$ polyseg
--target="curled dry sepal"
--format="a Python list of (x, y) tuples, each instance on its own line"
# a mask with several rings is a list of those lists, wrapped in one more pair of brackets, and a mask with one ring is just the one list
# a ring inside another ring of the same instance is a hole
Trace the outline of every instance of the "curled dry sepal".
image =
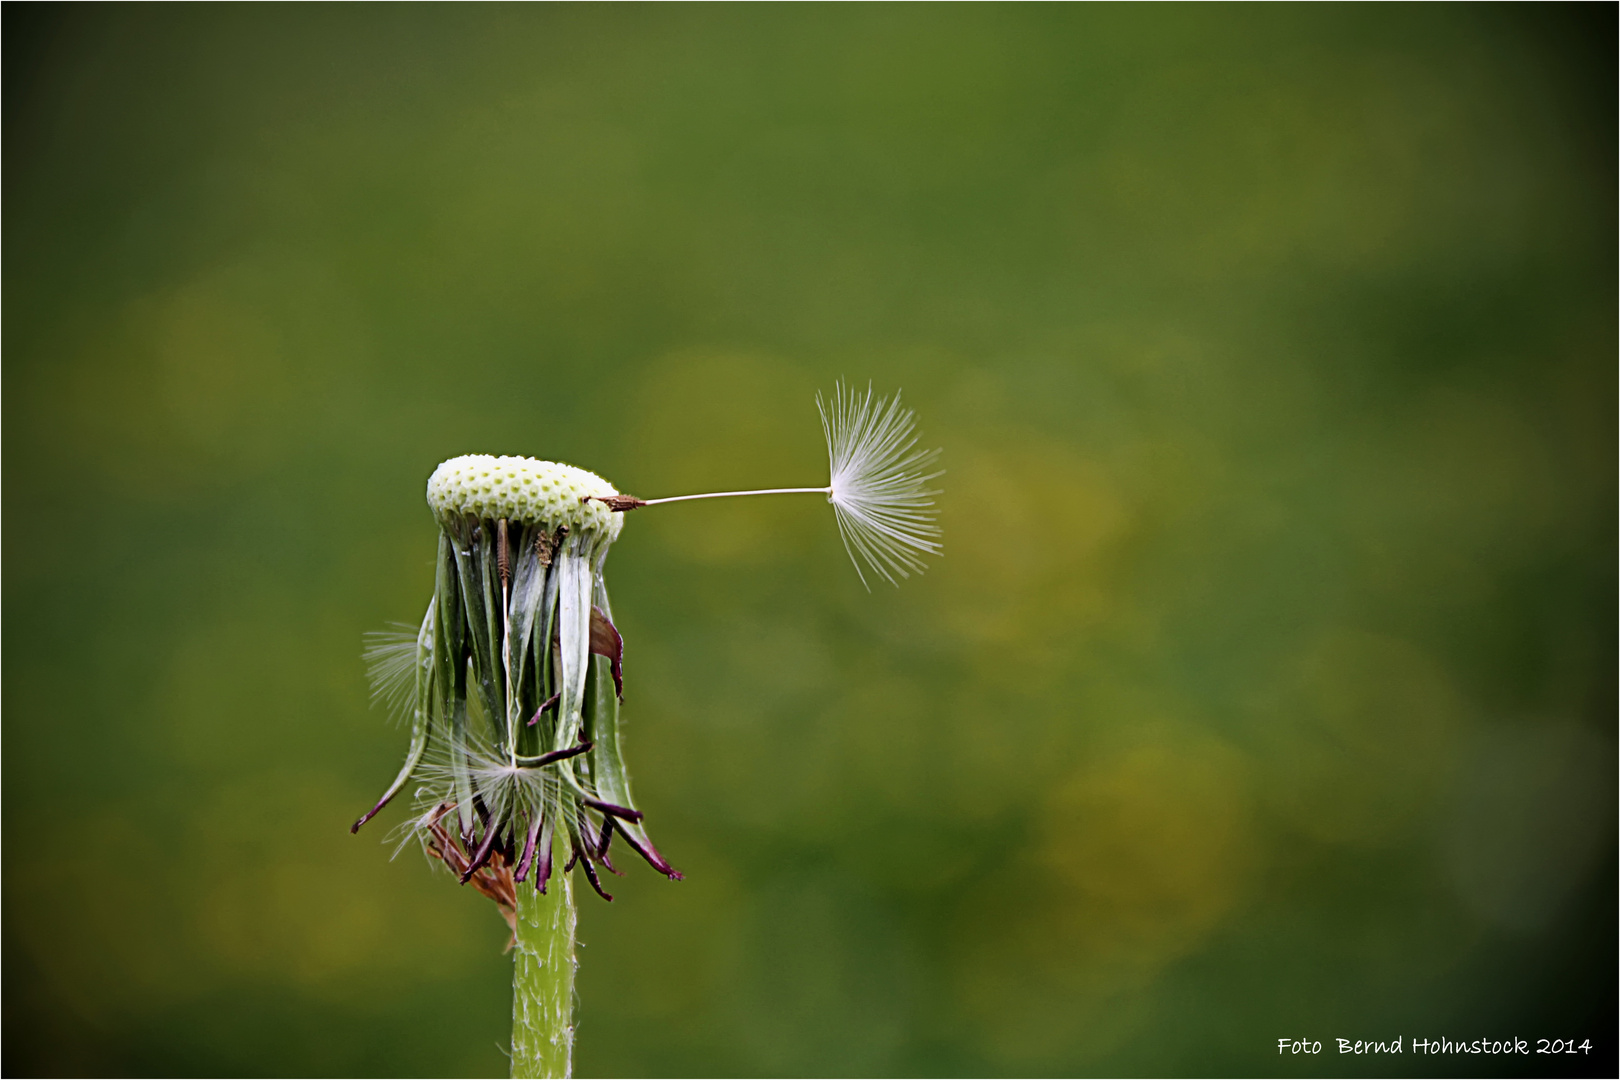
[(649, 838), (633, 799), (619, 744), (618, 713), (622, 689), (623, 641), (614, 625), (603, 574), (604, 557), (622, 527), (622, 514), (594, 500), (618, 495), (609, 483), (583, 469), (526, 458), (471, 455), (444, 462), (429, 479), (428, 500), (440, 525), (435, 591), (419, 630), (406, 640), (376, 642), (369, 651), (376, 692), (411, 717), (412, 739), (404, 766), (377, 804), (352, 827), (357, 830), (409, 784), (416, 782), (420, 815), (408, 826), (431, 854), (500, 905), (509, 922), (518, 884), (544, 892), (553, 870), (553, 839), (562, 838), (566, 873), (579, 864), (595, 890), (607, 900), (597, 868), (615, 872), (608, 850), (616, 834), (662, 874), (680, 879)]

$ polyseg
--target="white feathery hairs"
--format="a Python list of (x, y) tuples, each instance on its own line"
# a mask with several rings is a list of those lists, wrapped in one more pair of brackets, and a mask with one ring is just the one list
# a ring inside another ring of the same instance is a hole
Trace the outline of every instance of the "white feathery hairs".
[(902, 407), (898, 391), (893, 398), (876, 398), (870, 384), (863, 394), (837, 382), (830, 403), (816, 395), (829, 456), (829, 485), (825, 487), (784, 488), (708, 493), (642, 500), (627, 496), (597, 497), (615, 511), (688, 500), (772, 494), (823, 493), (834, 507), (842, 540), (864, 586), (871, 588), (862, 566), (891, 583), (926, 569), (922, 555), (943, 555), (933, 498), (941, 492), (928, 487), (944, 470), (929, 471), (938, 459), (941, 449), (917, 449), (914, 412)]
[(864, 397), (845, 388), (841, 382), (835, 386), (830, 412), (818, 393), (817, 401), (828, 446), (830, 465), (829, 501), (833, 504), (844, 543), (862, 581), (867, 584), (859, 563), (864, 560), (873, 571), (896, 585), (894, 573), (903, 578), (925, 569), (921, 555), (942, 555), (932, 496), (940, 493), (926, 486), (944, 471), (926, 472), (937, 460), (942, 450), (916, 450), (914, 414), (901, 406), (899, 392), (891, 400), (874, 400), (870, 385)]

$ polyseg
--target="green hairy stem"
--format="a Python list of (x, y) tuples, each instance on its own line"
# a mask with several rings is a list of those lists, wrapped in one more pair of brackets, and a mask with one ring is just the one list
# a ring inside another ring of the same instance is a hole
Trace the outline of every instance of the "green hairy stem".
[(577, 965), (575, 953), (576, 908), (569, 874), (555, 875), (544, 895), (523, 887), (518, 888), (514, 956), (511, 1077), (517, 1078), (572, 1076), (574, 978)]

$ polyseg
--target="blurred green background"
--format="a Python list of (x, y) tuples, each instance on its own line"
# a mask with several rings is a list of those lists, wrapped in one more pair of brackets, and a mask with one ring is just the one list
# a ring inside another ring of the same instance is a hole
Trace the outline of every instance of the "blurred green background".
[[(612, 905), (583, 901), (578, 1069), (585, 1074), (1539, 1073), (1615, 1069), (1616, 140), (1614, 7), (8, 6), (4, 13), (4, 1071), (8, 1074), (504, 1074), (511, 972), (494, 906), (384, 842), (401, 809), (356, 839), (346, 829), (397, 770), (407, 738), (367, 704), (360, 635), (423, 612), (436, 540), (422, 487), (437, 461), (466, 452), (526, 454), (584, 465), (638, 495), (823, 482), (826, 462), (813, 397), (840, 376), (903, 392), (943, 460), (945, 558), (901, 588), (863, 591), (818, 498), (672, 506), (630, 517), (608, 570), (626, 650), (630, 763), (655, 836), (686, 882), (631, 866)], [(1486, 1061), (1338, 1059), (1334, 1037), (1589, 1037), (1589, 1056)], [(1278, 1057), (1281, 1036), (1323, 1039), (1320, 1058)]]

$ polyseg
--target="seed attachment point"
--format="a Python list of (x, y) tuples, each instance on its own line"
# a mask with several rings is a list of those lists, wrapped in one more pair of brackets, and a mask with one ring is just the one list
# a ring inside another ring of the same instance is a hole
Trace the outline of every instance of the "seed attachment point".
[(581, 502), (587, 502), (592, 500), (601, 502), (612, 512), (623, 512), (647, 505), (646, 501), (624, 494), (617, 494), (608, 496), (583, 496)]

